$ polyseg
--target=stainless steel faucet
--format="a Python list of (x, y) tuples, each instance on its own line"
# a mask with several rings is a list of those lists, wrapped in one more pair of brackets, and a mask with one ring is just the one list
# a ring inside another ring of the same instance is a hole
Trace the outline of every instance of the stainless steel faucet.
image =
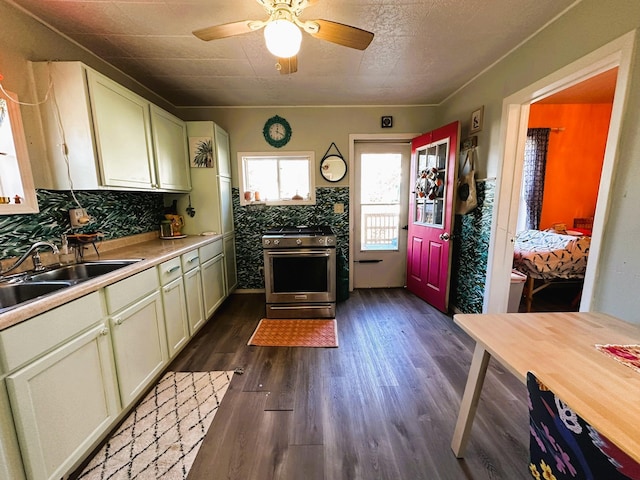
[(4, 275), (12, 271), (22, 264), (30, 254), (32, 257), (34, 267), (34, 271), (41, 271), (45, 269), (41, 262), (40, 256), (37, 250), (41, 247), (47, 247), (51, 248), (54, 254), (58, 255), (59, 253), (58, 247), (54, 244), (50, 242), (43, 241), (39, 241), (30, 246), (30, 247), (14, 264), (4, 271), (0, 271), (0, 275)]

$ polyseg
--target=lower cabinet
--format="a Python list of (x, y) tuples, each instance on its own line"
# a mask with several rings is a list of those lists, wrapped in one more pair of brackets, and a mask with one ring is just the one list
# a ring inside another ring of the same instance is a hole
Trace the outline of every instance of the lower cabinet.
[(200, 267), (197, 267), (187, 272), (183, 275), (185, 291), (187, 314), (189, 325), (191, 336), (204, 325), (206, 319), (204, 311), (202, 275)]
[(108, 329), (102, 322), (84, 333), (7, 377), (6, 382), (27, 477), (32, 480), (49, 479), (59, 479), (76, 461), (80, 460), (116, 418), (120, 411)]
[(221, 254), (203, 263), (201, 267), (202, 273), (202, 282), (204, 299), (205, 313), (206, 318), (210, 318), (213, 314), (218, 306), (225, 300), (225, 292), (224, 255)]
[(234, 250), (220, 239), (153, 267), (4, 330), (0, 331), (0, 476), (18, 480), (58, 480), (69, 474), (143, 394), (161, 373), (171, 357), (180, 350), (226, 298), (225, 268), (229, 276), (225, 252), (231, 257)]
[(156, 291), (129, 307), (111, 316), (112, 333), (115, 361), (122, 405), (126, 408), (146, 389), (155, 376), (162, 371), (168, 360), (167, 342), (162, 303), (159, 291)]
[(162, 298), (164, 307), (164, 311), (168, 351), (169, 358), (173, 358), (182, 348), (188, 341), (190, 337), (189, 331), (185, 297), (184, 284), (182, 276), (169, 284), (162, 287)]
[(225, 269), (226, 273), (226, 279), (227, 295), (234, 291), (238, 284), (237, 277), (236, 257), (235, 248), (235, 235), (233, 234), (225, 235), (223, 240), (224, 244)]
[(189, 340), (190, 336), (187, 314), (184, 284), (182, 276), (181, 259), (178, 257), (165, 262), (158, 266), (158, 272), (162, 288), (162, 300), (164, 308), (164, 314), (169, 358), (173, 358)]

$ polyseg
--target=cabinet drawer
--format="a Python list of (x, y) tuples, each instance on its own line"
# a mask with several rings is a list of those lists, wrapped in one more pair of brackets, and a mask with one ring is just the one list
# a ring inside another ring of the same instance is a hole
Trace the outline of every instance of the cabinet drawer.
[(180, 256), (175, 258), (164, 262), (158, 266), (158, 271), (160, 282), (162, 286), (166, 285), (182, 275), (181, 260)]
[(223, 252), (223, 242), (221, 238), (211, 243), (199, 248), (200, 262), (201, 264), (215, 257)]
[(155, 268), (150, 268), (133, 276), (111, 285), (105, 287), (105, 293), (108, 313), (114, 313), (125, 306), (159, 288), (158, 274)]
[(200, 257), (198, 249), (195, 249), (191, 251), (182, 255), (181, 260), (182, 268), (185, 273), (200, 265)]
[(11, 371), (51, 349), (62, 342), (76, 335), (101, 319), (106, 315), (98, 292), (94, 292), (81, 298), (37, 316), (0, 332), (0, 370), (6, 373)]

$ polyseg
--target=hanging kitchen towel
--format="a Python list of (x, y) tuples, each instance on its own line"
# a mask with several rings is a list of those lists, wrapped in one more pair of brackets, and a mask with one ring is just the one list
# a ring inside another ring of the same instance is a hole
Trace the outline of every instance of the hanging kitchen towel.
[[(457, 188), (456, 214), (467, 214), (478, 206), (477, 198), (475, 176), (475, 148), (466, 149), (465, 159), (459, 174)], [(468, 170), (466, 174), (464, 173), (468, 164)]]

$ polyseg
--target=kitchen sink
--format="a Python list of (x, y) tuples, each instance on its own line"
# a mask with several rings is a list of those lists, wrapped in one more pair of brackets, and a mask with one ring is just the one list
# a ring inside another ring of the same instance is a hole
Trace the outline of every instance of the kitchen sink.
[(93, 261), (55, 267), (42, 272), (24, 274), (7, 279), (6, 283), (0, 282), (0, 313), (36, 298), (47, 295), (87, 280), (109, 273), (137, 262), (142, 259), (129, 259), (125, 260), (107, 260)]
[(109, 273), (137, 262), (139, 259), (133, 260), (110, 260), (86, 262), (70, 265), (62, 266), (42, 272), (28, 275), (25, 280), (30, 282), (33, 281), (53, 281), (60, 280), (83, 281), (105, 274)]
[(0, 285), (0, 310), (15, 306), (21, 303), (29, 301), (41, 296), (49, 294), (68, 287), (74, 283), (69, 282), (59, 281), (57, 282), (28, 282), (12, 283)]

